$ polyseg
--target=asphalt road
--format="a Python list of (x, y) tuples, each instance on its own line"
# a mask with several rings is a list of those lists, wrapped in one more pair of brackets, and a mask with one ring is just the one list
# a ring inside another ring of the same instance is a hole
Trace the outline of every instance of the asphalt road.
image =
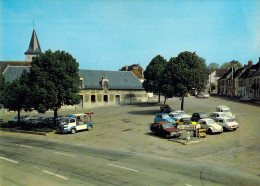
[[(228, 169), (225, 176), (221, 170), (218, 172), (217, 168), (213, 170), (209, 167), (203, 165), (191, 163), (187, 161), (176, 162), (173, 158), (163, 158), (150, 155), (96, 148), (79, 145), (70, 145), (63, 143), (34, 140), (22, 137), (13, 137), (2, 135), (0, 138), (1, 142), (0, 151), (0, 161), (1, 167), (0, 171), (1, 179), (1, 185), (188, 185), (221, 185), (223, 183), (230, 185), (244, 183), (250, 184), (254, 185), (258, 181), (254, 178), (248, 183), (248, 175), (240, 174), (235, 181), (230, 181), (230, 176)], [(218, 179), (221, 183), (217, 183)], [(237, 175), (231, 175), (236, 177)]]

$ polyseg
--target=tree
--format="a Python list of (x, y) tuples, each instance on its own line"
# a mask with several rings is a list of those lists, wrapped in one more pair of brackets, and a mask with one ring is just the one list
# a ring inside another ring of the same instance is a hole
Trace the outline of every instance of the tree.
[(27, 108), (27, 104), (29, 92), (30, 91), (28, 85), (28, 72), (25, 70), (24, 70), (19, 78), (16, 79), (12, 82), (7, 82), (4, 88), (3, 94), (3, 98), (2, 102), (5, 108), (7, 108), (12, 111), (18, 111), (18, 123), (20, 123), (20, 113), (22, 109)]
[(231, 60), (233, 61), (223, 63), (220, 68), (223, 69), (234, 67), (240, 68), (244, 66), (238, 61), (234, 60)]
[(71, 54), (67, 53), (64, 51), (57, 51), (53, 53), (50, 49), (44, 53), (38, 56), (31, 62), (30, 77), (30, 83), (31, 91), (30, 98), (32, 102), (30, 106), (32, 107), (40, 113), (45, 113), (48, 109), (54, 111), (54, 116), (56, 120), (57, 117), (57, 112), (64, 104), (69, 105), (74, 105), (79, 103), (79, 98), (77, 94), (79, 91), (79, 66), (75, 58), (73, 58)]
[(212, 62), (214, 63), (210, 63), (207, 68), (210, 70), (213, 69), (218, 69), (219, 67), (219, 65), (220, 64), (216, 63)]
[(160, 102), (160, 96), (162, 89), (162, 84), (161, 84), (163, 72), (167, 64), (167, 62), (162, 56), (158, 55), (157, 56), (153, 58), (149, 64), (144, 72), (144, 79), (143, 86), (146, 92), (151, 92), (160, 94), (159, 95), (158, 102)]
[(5, 78), (3, 74), (1, 72), (0, 74), (0, 110), (2, 107), (3, 93), (5, 85)]
[(207, 80), (208, 74), (207, 68), (204, 59), (197, 56), (195, 52), (193, 53), (186, 51), (185, 52), (181, 52), (176, 58), (171, 58), (165, 69), (164, 73), (164, 78), (168, 85), (172, 86), (171, 92), (172, 96), (176, 96), (181, 98), (182, 100), (181, 107), (182, 111), (184, 107), (184, 98), (188, 93), (192, 93), (195, 89), (199, 91), (203, 90), (205, 88)]

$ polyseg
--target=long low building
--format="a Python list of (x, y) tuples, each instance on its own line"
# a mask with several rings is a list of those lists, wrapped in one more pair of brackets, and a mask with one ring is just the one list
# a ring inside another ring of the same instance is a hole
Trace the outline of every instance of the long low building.
[[(148, 101), (148, 95), (145, 91), (139, 79), (130, 71), (117, 71), (95, 70), (84, 70), (80, 69), (79, 72), (80, 78), (79, 82), (80, 92), (77, 94), (81, 97), (81, 102), (75, 106), (64, 106), (64, 109), (71, 109), (75, 108), (79, 109), (92, 107), (109, 105), (118, 104), (130, 104), (140, 102), (144, 102)], [(3, 73), (7, 81), (11, 82), (22, 74), (23, 70), (29, 71), (30, 67), (18, 66), (8, 66)]]

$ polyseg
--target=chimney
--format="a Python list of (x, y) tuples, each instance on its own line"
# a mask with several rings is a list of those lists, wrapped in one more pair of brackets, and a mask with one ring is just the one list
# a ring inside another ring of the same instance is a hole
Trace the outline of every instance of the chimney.
[(249, 69), (252, 65), (252, 60), (249, 60), (248, 63), (248, 67)]

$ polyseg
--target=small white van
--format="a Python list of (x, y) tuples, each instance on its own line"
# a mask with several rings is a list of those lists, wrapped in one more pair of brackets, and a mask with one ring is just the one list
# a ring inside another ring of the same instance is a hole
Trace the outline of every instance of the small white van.
[(232, 118), (235, 119), (235, 115), (231, 113), (230, 108), (226, 106), (222, 105), (220, 105), (216, 107), (216, 111), (219, 112), (224, 112), (226, 115), (227, 116)]

